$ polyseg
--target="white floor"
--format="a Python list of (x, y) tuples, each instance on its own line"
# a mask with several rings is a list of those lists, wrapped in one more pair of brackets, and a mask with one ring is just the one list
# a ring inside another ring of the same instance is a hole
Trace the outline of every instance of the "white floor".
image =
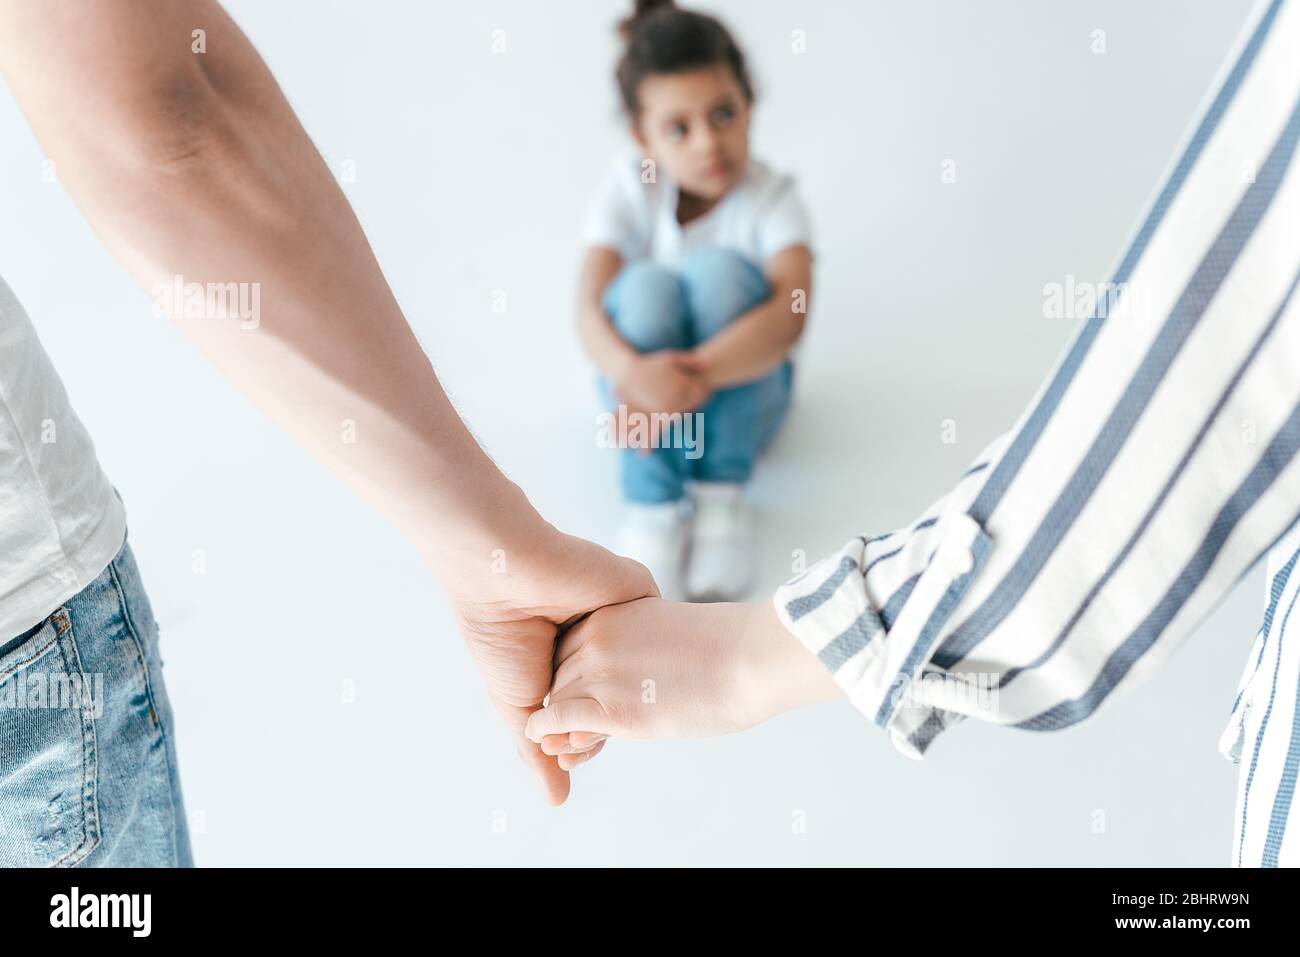
[[(1220, 865), (1229, 857), (1235, 772), (1215, 748), (1260, 613), (1257, 571), (1153, 682), (1075, 729), (1047, 736), (964, 723), (918, 764), (901, 757), (847, 702), (796, 713), (732, 739), (616, 744), (575, 775), (574, 799), (559, 811), (543, 807), (490, 711), (437, 590), (402, 541), (255, 413), (148, 311), (149, 303), (105, 256), (58, 187), (41, 181), (41, 154), (9, 99), (0, 100), (0, 270), (31, 311), (130, 508), (131, 536), (158, 612), (197, 860), (202, 864), (945, 864)], [(747, 43), (761, 82), (756, 151), (800, 176), (821, 236), (813, 309), (794, 416), (753, 486), (763, 512), (761, 598), (788, 575), (797, 549), (814, 560), (857, 532), (890, 529), (918, 515), (1023, 408), (1071, 330), (1067, 322), (1042, 318), (1042, 285), (1067, 277), (1102, 280), (1248, 7), (1241, 1), (1186, 15), (1178, 3), (994, 4), (747, 4), (715, 3)], [(571, 329), (575, 221), (589, 185), (621, 140), (606, 76), (615, 51), (607, 28), (623, 5), (597, 2), (563, 16), (520, 2), (449, 5), (329, 3), (238, 3), (229, 5), (267, 57), (332, 166), (353, 160), (358, 176), (345, 186), (416, 329), (474, 432), (544, 513), (564, 529), (608, 542), (617, 513), (614, 454), (595, 447), (595, 396)], [(806, 30), (808, 54), (790, 52), (793, 29)], [(505, 29), (507, 53), (490, 53), (491, 30)], [(940, 182), (942, 161), (956, 159), (957, 183)], [(1106, 29), (1107, 53), (1090, 52), (1096, 28)], [(940, 441), (950, 418), (958, 441)]]

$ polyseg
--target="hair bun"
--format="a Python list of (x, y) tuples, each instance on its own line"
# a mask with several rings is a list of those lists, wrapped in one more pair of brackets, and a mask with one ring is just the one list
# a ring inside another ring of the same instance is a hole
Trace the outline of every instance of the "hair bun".
[(632, 15), (619, 22), (619, 32), (624, 38), (628, 37), (635, 23), (658, 10), (671, 8), (675, 6), (674, 0), (635, 0)]

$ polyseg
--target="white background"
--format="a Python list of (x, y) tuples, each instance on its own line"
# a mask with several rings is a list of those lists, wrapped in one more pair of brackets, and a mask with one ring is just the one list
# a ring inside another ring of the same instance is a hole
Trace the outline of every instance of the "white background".
[[(1067, 732), (1038, 734), (965, 722), (912, 763), (844, 701), (785, 716), (738, 737), (687, 742), (617, 743), (576, 773), (569, 805), (545, 808), (492, 712), (438, 590), (403, 540), (265, 420), (196, 356), (101, 249), (59, 186), (42, 182), (42, 155), (12, 100), (0, 94), (0, 270), (30, 312), (128, 507), (131, 539), (157, 614), (198, 864), (937, 864), (1222, 865), (1229, 860), (1236, 769), (1215, 750), (1261, 612), (1262, 570), (1257, 569), (1156, 678)], [(700, 3), (724, 16), (750, 55), (758, 89), (754, 153), (797, 177), (815, 218), (818, 269), (794, 415), (753, 486), (763, 513), (761, 601), (788, 575), (795, 549), (815, 560), (855, 533), (889, 530), (917, 516), (1025, 406), (1071, 331), (1070, 321), (1043, 318), (1044, 283), (1104, 280), (1246, 14), (1248, 2), (729, 2)], [(411, 321), (463, 415), (501, 466), (563, 529), (607, 542), (618, 513), (614, 454), (597, 448), (592, 375), (574, 338), (572, 314), (579, 216), (594, 182), (626, 139), (611, 79), (622, 3), (233, 1), (227, 5), (264, 55), (332, 168), (353, 161), (357, 180), (344, 186)], [(956, 420), (957, 443), (941, 442), (942, 420)], [(940, 182), (944, 160), (956, 160), (957, 183)], [(792, 53), (792, 30), (805, 30), (807, 53)], [(505, 291), (506, 313), (492, 312), (493, 290)], [(1105, 30), (1106, 53), (1091, 52), (1096, 29)], [(492, 53), (494, 30), (504, 31), (505, 53)]]

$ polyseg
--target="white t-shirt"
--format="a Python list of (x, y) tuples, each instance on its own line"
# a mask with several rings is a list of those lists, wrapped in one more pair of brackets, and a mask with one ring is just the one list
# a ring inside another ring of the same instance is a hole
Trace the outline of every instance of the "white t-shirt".
[(125, 508), (97, 461), (92, 441), (73, 411), (65, 391), (24, 310), (6, 284), (0, 278), (0, 645), (34, 626), (96, 578), (118, 553), (125, 536)]
[(683, 226), (677, 222), (678, 185), (660, 169), (655, 169), (653, 180), (641, 157), (620, 158), (609, 171), (588, 209), (582, 231), (584, 244), (615, 248), (627, 262), (646, 258), (669, 267), (679, 267), (686, 253), (699, 247), (716, 246), (736, 250), (761, 268), (772, 255), (791, 245), (811, 245), (809, 218), (791, 177), (777, 173), (760, 161), (750, 159), (744, 177), (708, 212)]

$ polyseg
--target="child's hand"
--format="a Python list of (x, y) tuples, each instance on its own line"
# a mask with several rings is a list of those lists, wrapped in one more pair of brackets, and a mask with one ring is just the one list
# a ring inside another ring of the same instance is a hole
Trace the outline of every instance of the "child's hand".
[(842, 695), (824, 665), (785, 630), (770, 604), (691, 604), (644, 599), (599, 609), (565, 634), (556, 652), (557, 667), (548, 706), (531, 715), (524, 733), (547, 753), (569, 757), (561, 766), (572, 767), (593, 753), (607, 735), (641, 738), (702, 736), (740, 731), (796, 705)]
[(710, 396), (710, 389), (688, 354), (675, 350), (662, 350), (637, 356), (615, 385), (615, 391), (623, 401), (643, 412), (685, 412), (694, 410), (705, 404)]

